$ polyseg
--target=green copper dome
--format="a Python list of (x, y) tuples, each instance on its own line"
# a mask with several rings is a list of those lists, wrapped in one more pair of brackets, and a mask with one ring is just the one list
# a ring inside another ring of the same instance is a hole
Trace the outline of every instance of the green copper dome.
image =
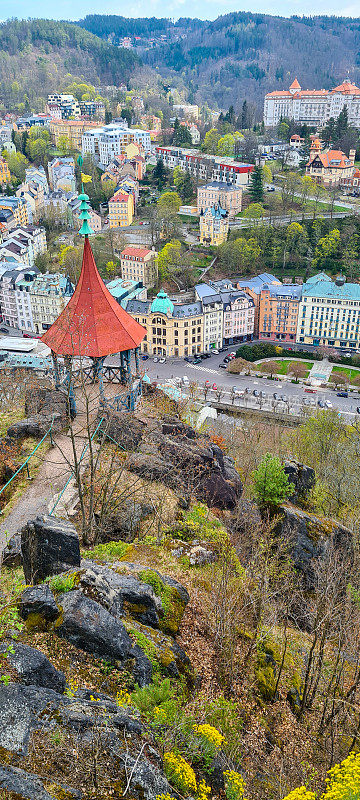
[(157, 295), (153, 301), (151, 307), (151, 313), (160, 313), (166, 315), (169, 311), (172, 315), (174, 309), (174, 305), (165, 292), (162, 289)]

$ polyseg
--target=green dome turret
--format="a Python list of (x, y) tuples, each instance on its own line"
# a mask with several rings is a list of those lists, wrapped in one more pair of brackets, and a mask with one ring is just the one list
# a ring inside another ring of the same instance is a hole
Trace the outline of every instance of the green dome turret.
[(160, 313), (166, 315), (169, 313), (172, 314), (174, 310), (174, 305), (164, 290), (161, 290), (157, 295), (153, 301), (151, 307), (151, 313)]

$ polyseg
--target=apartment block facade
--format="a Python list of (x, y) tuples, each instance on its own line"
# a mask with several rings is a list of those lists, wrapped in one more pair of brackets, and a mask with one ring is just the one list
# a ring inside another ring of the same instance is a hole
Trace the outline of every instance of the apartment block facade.
[(54, 191), (75, 192), (76, 188), (75, 165), (74, 159), (70, 157), (55, 157), (48, 165), (48, 169), (50, 188)]
[(302, 289), (301, 285), (290, 284), (292, 285), (269, 286), (265, 285), (260, 292), (259, 315), (259, 328), (258, 335), (260, 340), (265, 340), (284, 342), (295, 342), (296, 338), (299, 307), (300, 298)]
[(127, 155), (127, 146), (133, 143), (141, 145), (145, 154), (150, 153), (151, 147), (150, 133), (141, 129), (135, 129), (125, 128), (121, 123), (113, 123), (97, 128), (89, 129), (84, 132), (81, 145), (82, 155), (91, 155), (101, 164), (106, 167), (116, 156)]
[(200, 300), (189, 303), (176, 304), (172, 302), (165, 292), (161, 290), (153, 301), (128, 300), (126, 310), (146, 329), (146, 335), (141, 345), (142, 352), (152, 355), (158, 355), (170, 357), (182, 357), (202, 352), (204, 335), (203, 330), (204, 320)]
[(308, 280), (303, 286), (299, 309), (297, 328), (297, 339), (299, 343), (340, 347), (357, 350), (360, 346), (360, 284), (348, 283), (342, 275), (332, 281), (325, 273), (319, 273)]
[[(78, 119), (74, 120), (58, 119), (52, 119), (49, 125), (49, 128), (53, 144), (58, 148), (60, 137), (67, 137), (72, 147), (77, 150), (81, 150), (82, 138), (85, 132), (91, 129), (93, 130), (97, 122)], [(99, 122), (99, 127), (102, 125)]]
[(9, 168), (6, 159), (0, 156), (0, 186), (5, 186), (10, 183), (11, 177)]
[(111, 228), (120, 227), (126, 227), (132, 224), (134, 212), (134, 199), (132, 194), (119, 190), (114, 195), (109, 201), (108, 205), (109, 211), (108, 217), (110, 226)]
[(130, 246), (124, 249), (120, 254), (121, 270), (121, 275), (124, 280), (131, 280), (140, 281), (146, 288), (151, 288), (156, 284), (158, 275), (157, 256), (155, 249), (150, 249), (142, 247)]
[(218, 204), (215, 205), (207, 208), (202, 212), (200, 212), (199, 222), (200, 228), (200, 243), (218, 246), (227, 240), (229, 228), (228, 212)]
[(157, 158), (162, 160), (164, 165), (172, 169), (178, 165), (183, 172), (188, 171), (195, 179), (203, 181), (212, 181), (221, 182), (237, 186), (246, 186), (249, 182), (250, 175), (254, 168), (253, 164), (241, 163), (229, 158), (221, 158), (199, 152), (199, 150), (168, 146), (155, 146), (155, 153)]

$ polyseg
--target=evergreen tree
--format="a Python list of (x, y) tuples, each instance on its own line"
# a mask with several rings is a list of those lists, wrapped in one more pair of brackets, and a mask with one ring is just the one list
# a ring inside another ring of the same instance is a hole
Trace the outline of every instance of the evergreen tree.
[(132, 116), (132, 115), (131, 111), (127, 108), (122, 108), (121, 111), (121, 117), (126, 120), (127, 120), (129, 127), (131, 126)]
[(159, 159), (153, 171), (152, 176), (152, 183), (161, 191), (164, 186), (167, 179), (167, 171), (161, 159)]
[(179, 192), (181, 197), (184, 202), (191, 200), (194, 193), (194, 187), (192, 179), (190, 175), (189, 171), (186, 171), (184, 177), (180, 186), (179, 187)]
[(246, 130), (249, 126), (249, 116), (247, 102), (248, 101), (244, 100), (242, 108), (241, 119), (241, 128)]
[(346, 133), (348, 129), (348, 113), (345, 107), (340, 113), (336, 121), (335, 130), (335, 137), (338, 139)]
[(107, 111), (106, 109), (105, 114), (105, 125), (111, 123), (112, 119), (112, 115), (111, 111)]
[(263, 177), (262, 170), (260, 166), (255, 166), (250, 178), (249, 192), (252, 202), (258, 203), (262, 202), (264, 194), (263, 185)]

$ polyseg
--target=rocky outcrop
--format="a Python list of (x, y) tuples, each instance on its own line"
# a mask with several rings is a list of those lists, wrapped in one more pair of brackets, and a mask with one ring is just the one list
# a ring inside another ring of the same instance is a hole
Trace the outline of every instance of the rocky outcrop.
[(23, 620), (28, 620), (41, 618), (45, 623), (52, 622), (59, 616), (60, 612), (54, 596), (50, 588), (46, 583), (38, 586), (29, 587), (22, 593), (19, 604), (19, 611), (20, 615)]
[(290, 547), (295, 567), (303, 576), (304, 588), (310, 592), (316, 588), (316, 571), (327, 556), (333, 556), (337, 563), (339, 568), (342, 560), (353, 559), (353, 541), (351, 531), (333, 520), (308, 513), (288, 503), (280, 507), (281, 516), (276, 529), (279, 535), (289, 542)]
[(68, 418), (68, 399), (66, 391), (42, 387), (34, 388), (26, 391), (25, 400), (25, 416), (30, 417), (38, 415), (51, 417), (54, 415), (57, 419), (57, 426), (61, 429), (67, 428)]
[(164, 613), (161, 599), (155, 593), (152, 587), (138, 579), (132, 574), (124, 575), (107, 568), (90, 563), (87, 568), (80, 573), (79, 586), (99, 602), (114, 616), (121, 617), (127, 613), (142, 623), (157, 628), (159, 627), (159, 619)]
[(46, 728), (52, 724), (55, 712), (58, 707), (62, 696), (50, 689), (32, 686), (24, 686), (19, 684), (0, 685), (0, 747), (11, 752), (22, 754), (27, 753), (30, 736), (33, 731), (42, 728)]
[(103, 421), (99, 433), (100, 437), (101, 434), (110, 436), (114, 441), (118, 443), (121, 448), (129, 451), (136, 450), (146, 431), (146, 424), (140, 420), (135, 415), (128, 413), (113, 413), (109, 412), (106, 416), (102, 415)]
[(76, 790), (70, 790), (69, 787), (62, 784), (55, 784), (51, 781), (42, 780), (37, 776), (15, 767), (0, 765), (0, 787), (5, 790), (12, 793), (11, 797), (21, 800), (56, 800), (60, 797), (66, 798), (66, 800), (79, 800), (82, 796), (80, 792)]
[(291, 497), (293, 503), (304, 501), (315, 484), (315, 470), (294, 460), (285, 460), (283, 464), (284, 468), (284, 471), (287, 475), (290, 483), (294, 484), (294, 491)]
[(153, 507), (149, 504), (137, 502), (134, 498), (130, 498), (123, 502), (122, 507), (117, 509), (116, 512), (100, 520), (95, 513), (95, 518), (98, 526), (99, 534), (99, 541), (104, 542), (121, 540), (127, 542), (132, 542), (140, 532), (140, 523), (153, 512)]
[(10, 426), (7, 431), (7, 436), (12, 440), (20, 440), (29, 437), (40, 439), (47, 433), (53, 424), (54, 431), (61, 429), (61, 419), (59, 414), (55, 414), (54, 417), (47, 414), (25, 418), (19, 421)]
[(11, 567), (16, 567), (21, 566), (22, 562), (21, 543), (21, 534), (18, 533), (11, 537), (3, 551), (2, 556), (2, 562), (4, 566)]
[(9, 640), (0, 643), (0, 653), (5, 654), (6, 662), (17, 672), (22, 683), (33, 686), (48, 688), (60, 693), (64, 691), (66, 682), (64, 674), (56, 669), (43, 653), (18, 641)]
[(66, 571), (69, 567), (80, 566), (80, 552), (79, 539), (75, 527), (67, 521), (48, 516), (38, 516), (34, 520), (30, 520), (21, 531), (21, 546), (23, 558), (23, 566), (26, 583), (36, 584), (51, 575)]
[(131, 454), (127, 463), (128, 468), (150, 481), (160, 481), (179, 493), (187, 495), (191, 494), (209, 505), (225, 509), (234, 509), (242, 492), (241, 480), (232, 459), (224, 454), (222, 450), (207, 437), (198, 435), (194, 429), (178, 420), (171, 420), (160, 423), (153, 422), (146, 430), (139, 444), (137, 452)]

